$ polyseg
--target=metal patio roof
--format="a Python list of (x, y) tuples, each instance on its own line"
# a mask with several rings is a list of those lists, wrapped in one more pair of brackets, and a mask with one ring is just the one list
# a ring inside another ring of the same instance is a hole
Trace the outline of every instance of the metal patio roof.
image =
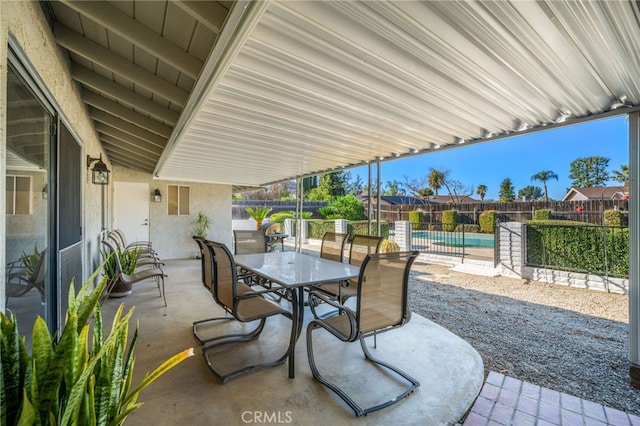
[(51, 2), (57, 43), (69, 51), (73, 77), (83, 86), (83, 95), (110, 162), (155, 174), (158, 178), (230, 184), (238, 186), (260, 185), (361, 164), (446, 149), (628, 111), (640, 105), (640, 11), (636, 1), (333, 1), (187, 2), (147, 1), (63, 1)]

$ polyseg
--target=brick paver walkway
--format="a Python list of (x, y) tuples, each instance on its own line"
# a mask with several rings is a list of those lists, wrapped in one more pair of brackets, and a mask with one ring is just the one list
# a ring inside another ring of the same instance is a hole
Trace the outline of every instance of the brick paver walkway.
[(490, 372), (478, 397), (465, 421), (463, 426), (487, 426), (491, 425), (540, 426), (560, 425), (565, 426), (602, 426), (606, 425), (625, 426), (640, 426), (640, 417), (630, 414), (567, 394), (518, 380), (493, 371)]

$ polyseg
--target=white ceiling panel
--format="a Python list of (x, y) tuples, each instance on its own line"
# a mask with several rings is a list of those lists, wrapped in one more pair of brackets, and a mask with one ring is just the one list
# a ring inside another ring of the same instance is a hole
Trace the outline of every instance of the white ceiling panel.
[(262, 15), (236, 36), (242, 38), (242, 47), (227, 66), (201, 94), (202, 103), (192, 102), (161, 158), (155, 173), (162, 178), (231, 183), (237, 185), (258, 185), (351, 165), (459, 146), (460, 140), (471, 143), (531, 130), (611, 114), (611, 105), (621, 98), (630, 106), (637, 106), (640, 98), (639, 26), (637, 2), (524, 1), (368, 2), (272, 1)]

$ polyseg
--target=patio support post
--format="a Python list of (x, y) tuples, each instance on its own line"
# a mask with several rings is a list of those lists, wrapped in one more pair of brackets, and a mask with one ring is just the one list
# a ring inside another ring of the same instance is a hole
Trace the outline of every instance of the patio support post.
[(630, 365), (629, 369), (631, 385), (640, 389), (640, 267), (639, 263), (640, 255), (640, 196), (639, 170), (640, 162), (640, 112), (636, 111), (628, 115), (629, 121), (629, 235), (629, 355)]
[(368, 205), (367, 203), (368, 209), (367, 215), (368, 217), (368, 235), (371, 235), (371, 218), (373, 209), (372, 202), (372, 197), (373, 193), (372, 188), (372, 177), (371, 162), (368, 162)]
[(377, 236), (381, 236), (380, 221), (380, 208), (381, 178), (380, 161), (378, 158), (377, 165), (377, 186), (376, 209), (377, 212), (376, 217), (377, 230), (376, 234)]

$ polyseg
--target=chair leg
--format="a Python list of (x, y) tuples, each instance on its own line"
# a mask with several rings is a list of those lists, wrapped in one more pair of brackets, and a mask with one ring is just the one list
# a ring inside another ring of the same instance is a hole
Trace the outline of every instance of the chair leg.
[(359, 405), (345, 392), (335, 384), (329, 381), (321, 375), (317, 367), (313, 353), (312, 333), (317, 328), (323, 328), (317, 322), (311, 321), (308, 326), (306, 335), (308, 360), (313, 375), (317, 380), (337, 394), (354, 412), (357, 417), (362, 416), (389, 406), (398, 402), (415, 390), (420, 384), (418, 381), (399, 369), (374, 357), (368, 350), (364, 341), (364, 337), (360, 338), (361, 346), (366, 358), (371, 361), (394, 372), (407, 380), (410, 384), (401, 394), (390, 399), (382, 403), (367, 408), (363, 408)]
[(207, 343), (224, 339), (230, 339), (230, 341), (241, 342), (254, 340), (258, 338), (264, 327), (265, 323), (264, 319), (260, 321), (257, 327), (247, 333), (230, 334), (208, 338), (202, 338), (198, 332), (197, 327), (201, 324), (225, 320), (236, 320), (232, 317), (218, 317), (216, 318), (210, 318), (193, 322), (193, 333), (194, 337), (201, 346), (205, 346)]
[[(209, 345), (203, 347), (203, 354), (208, 368), (223, 384), (234, 378), (250, 373), (255, 372), (282, 364), (288, 359), (289, 353), (289, 348), (277, 359), (273, 361), (245, 366), (224, 374), (217, 370), (209, 358), (209, 351), (217, 347), (233, 343), (245, 342), (249, 340), (236, 339), (222, 341)], [(260, 330), (261, 333), (267, 318), (262, 318), (258, 327), (254, 331)], [(255, 337), (256, 339), (260, 333), (258, 332)]]

